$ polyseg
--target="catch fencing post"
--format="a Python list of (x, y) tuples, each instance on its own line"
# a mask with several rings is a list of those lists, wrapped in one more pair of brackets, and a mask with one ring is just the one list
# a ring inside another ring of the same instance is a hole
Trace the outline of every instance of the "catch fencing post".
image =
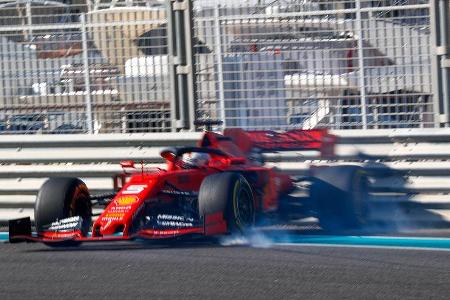
[(87, 129), (89, 134), (93, 134), (93, 128), (92, 107), (90, 81), (89, 60), (88, 53), (87, 36), (86, 23), (85, 14), (80, 14), (81, 27), (82, 39), (83, 57), (84, 77), (85, 85), (85, 89), (86, 115)]
[(219, 95), (220, 110), (220, 114), (222, 122), (222, 127), (226, 129), (226, 114), (225, 109), (223, 72), (223, 64), (222, 43), (220, 23), (219, 17), (220, 19), (220, 3), (216, 3), (214, 10), (214, 16), (215, 20), (214, 23), (215, 42), (215, 47), (217, 62), (217, 74)]
[(450, 1), (446, 0), (430, 0), (430, 24), (431, 30), (432, 76), (432, 80), (434, 99), (435, 123), (438, 126), (449, 127), (450, 121), (450, 27)]
[(169, 59), (171, 79), (171, 87), (174, 91), (170, 92), (174, 99), (172, 101), (172, 120), (175, 121), (175, 130), (195, 130), (194, 123), (196, 107), (195, 74), (195, 69), (193, 56), (192, 29), (192, 0), (168, 0), (168, 21)]
[(358, 38), (358, 53), (359, 75), (359, 79), (361, 102), (362, 126), (363, 129), (367, 129), (367, 109), (365, 77), (364, 61), (363, 44), (363, 28), (362, 24), (361, 5), (361, 0), (357, 0), (356, 3), (357, 30)]

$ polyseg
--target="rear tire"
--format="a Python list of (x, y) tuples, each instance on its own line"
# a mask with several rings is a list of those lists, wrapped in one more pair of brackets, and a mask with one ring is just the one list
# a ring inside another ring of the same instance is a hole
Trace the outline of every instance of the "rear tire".
[[(81, 230), (82, 236), (87, 236), (89, 231), (92, 219), (92, 208), (88, 189), (84, 182), (77, 178), (49, 178), (43, 185), (39, 191), (35, 205), (34, 214), (35, 212), (35, 223), (37, 232), (41, 232), (45, 230), (45, 226), (50, 224), (54, 221), (79, 215), (82, 219), (82, 226)], [(71, 241), (58, 243), (46, 243), (51, 246), (69, 246), (78, 245), (79, 243)]]
[(368, 208), (368, 180), (367, 175), (363, 168), (356, 166), (337, 166), (333, 167), (317, 167), (312, 169), (314, 180), (310, 190), (310, 195), (316, 206), (320, 224), (323, 229), (331, 231), (350, 229), (358, 229), (368, 224), (367, 223), (369, 211)]
[(227, 223), (230, 232), (238, 232), (242, 233), (253, 226), (255, 221), (254, 197), (250, 186), (245, 177), (238, 173), (225, 172), (211, 175), (204, 179), (201, 185), (199, 193), (198, 207), (200, 216), (222, 212), (224, 212), (224, 217)]

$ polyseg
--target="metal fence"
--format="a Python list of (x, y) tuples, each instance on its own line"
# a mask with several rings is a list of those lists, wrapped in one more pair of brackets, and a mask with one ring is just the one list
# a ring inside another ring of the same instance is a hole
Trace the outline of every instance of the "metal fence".
[(167, 59), (166, 14), (164, 6), (152, 1), (115, 1), (104, 3), (99, 1), (91, 2), (73, 1), (71, 5), (63, 2), (27, 0), (18, 2), (8, 1), (0, 7), (0, 62), (1, 66), (0, 97), (0, 129), (5, 133), (16, 133), (104, 132), (116, 133), (150, 131), (154, 132), (170, 130), (170, 102)]
[[(223, 1), (193, 0), (193, 47), (195, 78), (196, 118), (223, 119), (225, 127), (242, 127), (250, 129), (270, 129), (327, 127), (335, 129), (364, 129), (433, 127), (437, 125), (436, 97), (433, 93), (430, 12), (430, 1), (410, 0), (358, 1), (278, 0)], [(133, 1), (58, 1), (19, 0), (0, 2), (0, 133), (41, 133), (94, 132), (117, 133), (171, 131), (176, 129), (173, 96), (172, 66), (178, 58), (169, 55), (167, 8), (164, 1), (149, 0)]]
[(423, 127), (434, 126), (431, 84), (429, 6), (428, 1), (281, 1), (261, 1), (242, 4), (238, 7), (216, 1), (196, 11), (196, 32), (200, 39), (212, 46), (213, 56), (209, 65), (202, 63), (204, 54), (197, 54), (200, 113), (206, 116), (218, 116), (226, 121), (226, 126), (258, 128), (278, 128), (291, 127), (312, 128), (318, 126), (338, 129), (355, 128), (378, 128)]

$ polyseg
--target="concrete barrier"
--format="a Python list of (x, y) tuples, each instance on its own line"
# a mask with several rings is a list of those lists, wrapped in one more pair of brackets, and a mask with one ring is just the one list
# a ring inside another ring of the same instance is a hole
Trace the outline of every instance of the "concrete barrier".
[[(433, 215), (433, 220), (450, 221), (450, 129), (400, 129), (364, 131), (356, 130), (332, 132), (339, 137), (335, 156), (328, 160), (322, 160), (316, 151), (294, 151), (265, 154), (266, 164), (280, 169), (294, 176), (301, 176), (306, 174), (311, 164), (355, 164), (364, 165), (371, 175), (372, 202), (395, 203), (409, 208), (410, 216), (419, 220), (427, 220), (426, 215)], [(9, 218), (32, 215), (34, 198), (43, 182), (49, 177), (68, 176), (81, 177), (86, 182), (93, 193), (110, 191), (112, 187), (111, 176), (122, 171), (118, 163), (122, 160), (144, 161), (147, 167), (164, 167), (163, 161), (159, 155), (160, 150), (168, 146), (195, 145), (202, 133), (176, 133), (123, 134), (109, 135), (54, 135), (0, 136), (0, 222), (4, 222)], [(421, 216), (416, 212), (412, 213), (412, 207), (417, 210), (422, 210), (426, 214)], [(407, 212), (402, 217), (409, 217)]]

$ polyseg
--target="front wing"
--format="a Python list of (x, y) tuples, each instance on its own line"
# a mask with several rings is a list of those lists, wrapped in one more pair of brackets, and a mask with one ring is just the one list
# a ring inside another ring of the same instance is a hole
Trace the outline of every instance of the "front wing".
[(171, 239), (183, 236), (211, 236), (223, 234), (227, 232), (227, 226), (224, 220), (222, 211), (221, 213), (212, 214), (204, 216), (200, 226), (186, 228), (170, 229), (142, 229), (133, 234), (125, 236), (121, 235), (112, 235), (96, 237), (92, 236), (83, 236), (80, 230), (56, 231), (49, 231), (32, 233), (31, 226), (31, 221), (29, 217), (9, 221), (9, 239), (10, 243), (27, 242), (41, 242), (49, 244), (54, 243), (68, 242), (72, 241), (77, 242), (121, 241), (141, 239), (152, 240)]

